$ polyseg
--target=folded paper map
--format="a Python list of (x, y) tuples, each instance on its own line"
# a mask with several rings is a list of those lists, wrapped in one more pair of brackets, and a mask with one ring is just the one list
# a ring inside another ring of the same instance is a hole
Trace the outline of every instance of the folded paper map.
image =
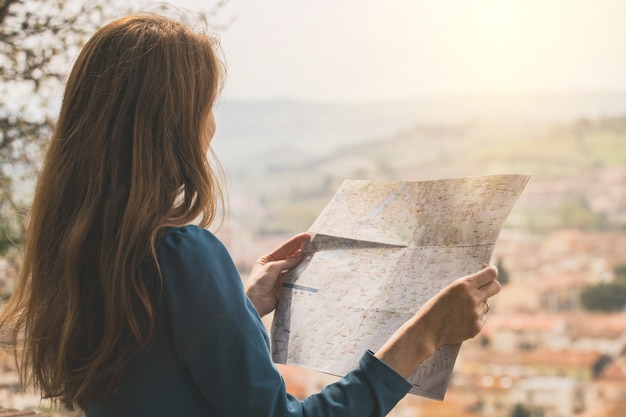
[[(365, 350), (375, 351), (429, 299), (454, 280), (481, 269), (483, 263), (489, 263), (500, 229), (529, 179), (528, 175), (491, 175), (485, 176), (413, 182), (346, 180), (308, 231), (313, 235), (301, 264), (288, 274), (282, 286), (280, 298), (272, 324), (272, 353), (274, 362), (305, 367), (342, 377), (355, 367)], [(413, 373), (409, 380), (413, 386), (411, 393), (439, 400), (443, 400), (460, 345), (441, 347)]]

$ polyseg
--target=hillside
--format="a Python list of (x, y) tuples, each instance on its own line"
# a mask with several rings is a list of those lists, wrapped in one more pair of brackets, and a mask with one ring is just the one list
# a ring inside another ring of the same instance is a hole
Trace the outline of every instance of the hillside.
[[(248, 205), (253, 201), (264, 214), (257, 218), (247, 215), (239, 220), (259, 233), (305, 230), (345, 178), (417, 180), (502, 173), (523, 173), (532, 175), (531, 183), (520, 200), (511, 220), (518, 227), (535, 228), (539, 231), (568, 226), (583, 228), (624, 227), (622, 216), (626, 210), (626, 193), (621, 178), (626, 169), (626, 117), (608, 117), (564, 122), (507, 122), (493, 123), (473, 121), (453, 124), (421, 124), (385, 138), (346, 146), (324, 156), (304, 159), (290, 157), (288, 153), (282, 154), (283, 162), (270, 164), (265, 170), (249, 175), (241, 173), (231, 178), (231, 194), (239, 197), (244, 194)], [(236, 203), (232, 208), (234, 217), (239, 215)]]

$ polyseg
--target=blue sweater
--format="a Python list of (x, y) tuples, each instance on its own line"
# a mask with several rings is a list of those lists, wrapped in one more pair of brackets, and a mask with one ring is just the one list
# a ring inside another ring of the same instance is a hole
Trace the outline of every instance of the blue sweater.
[(196, 226), (177, 228), (168, 229), (158, 243), (157, 252), (163, 279), (163, 289), (157, 305), (158, 330), (154, 340), (129, 363), (124, 381), (116, 394), (105, 403), (91, 404), (86, 411), (86, 417), (201, 417), (239, 417), (352, 416), (359, 417), (384, 416), (407, 393), (412, 385), (368, 352), (364, 353), (357, 368), (342, 379), (301, 401), (286, 392), (284, 382), (270, 358), (269, 341), (264, 325), (245, 293), (237, 270), (224, 246), (213, 234)]

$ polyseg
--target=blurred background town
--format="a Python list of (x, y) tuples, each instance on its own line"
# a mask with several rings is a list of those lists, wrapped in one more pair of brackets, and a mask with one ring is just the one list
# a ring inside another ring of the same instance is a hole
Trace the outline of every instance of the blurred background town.
[[(626, 76), (626, 58), (619, 56), (621, 40), (625, 39), (626, 3), (566, 1), (543, 2), (441, 1), (439, 6), (393, 0), (383, 6), (368, 2), (322, 2), (316, 6), (276, 0), (265, 2), (234, 1), (208, 4), (190, 0), (172, 3), (202, 11), (219, 31), (230, 77), (216, 110), (217, 132), (213, 146), (223, 166), (228, 193), (229, 209), (216, 233), (227, 244), (244, 280), (254, 260), (294, 234), (308, 229), (344, 179), (420, 180), (504, 173), (529, 174), (533, 176), (501, 231), (491, 262), (499, 266), (502, 292), (494, 298), (486, 327), (480, 335), (462, 346), (444, 402), (408, 395), (390, 414), (396, 417), (436, 416), (441, 417), (622, 417), (626, 415)], [(59, 100), (63, 77), (80, 42), (108, 17), (124, 13), (129, 5), (111, 2), (1, 0), (0, 5), (2, 96), (0, 100), (0, 209), (0, 294), (8, 298), (14, 286), (32, 182)], [(5, 409), (60, 414), (31, 394), (21, 394), (13, 361), (7, 352), (0, 351), (0, 416)], [(335, 378), (295, 367), (280, 366), (290, 392), (303, 399)], [(397, 61), (390, 49), (405, 57), (413, 47), (417, 56)], [(359, 50), (343, 38), (367, 44), (368, 51)], [(290, 35), (301, 43), (295, 46), (286, 43)], [(406, 67), (401, 71), (384, 72), (387, 67)]]

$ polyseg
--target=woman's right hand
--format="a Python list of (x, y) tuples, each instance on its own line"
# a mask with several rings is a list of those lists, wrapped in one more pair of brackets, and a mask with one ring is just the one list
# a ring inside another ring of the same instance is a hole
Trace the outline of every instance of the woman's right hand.
[(425, 360), (434, 353), (436, 349), (444, 345), (456, 344), (475, 336), (482, 330), (489, 307), (488, 299), (500, 291), (500, 285), (497, 280), (498, 272), (496, 266), (489, 266), (485, 264), (482, 270), (454, 281), (423, 305), (416, 314), (401, 327), (381, 348), (376, 354), (378, 358), (406, 378)]

